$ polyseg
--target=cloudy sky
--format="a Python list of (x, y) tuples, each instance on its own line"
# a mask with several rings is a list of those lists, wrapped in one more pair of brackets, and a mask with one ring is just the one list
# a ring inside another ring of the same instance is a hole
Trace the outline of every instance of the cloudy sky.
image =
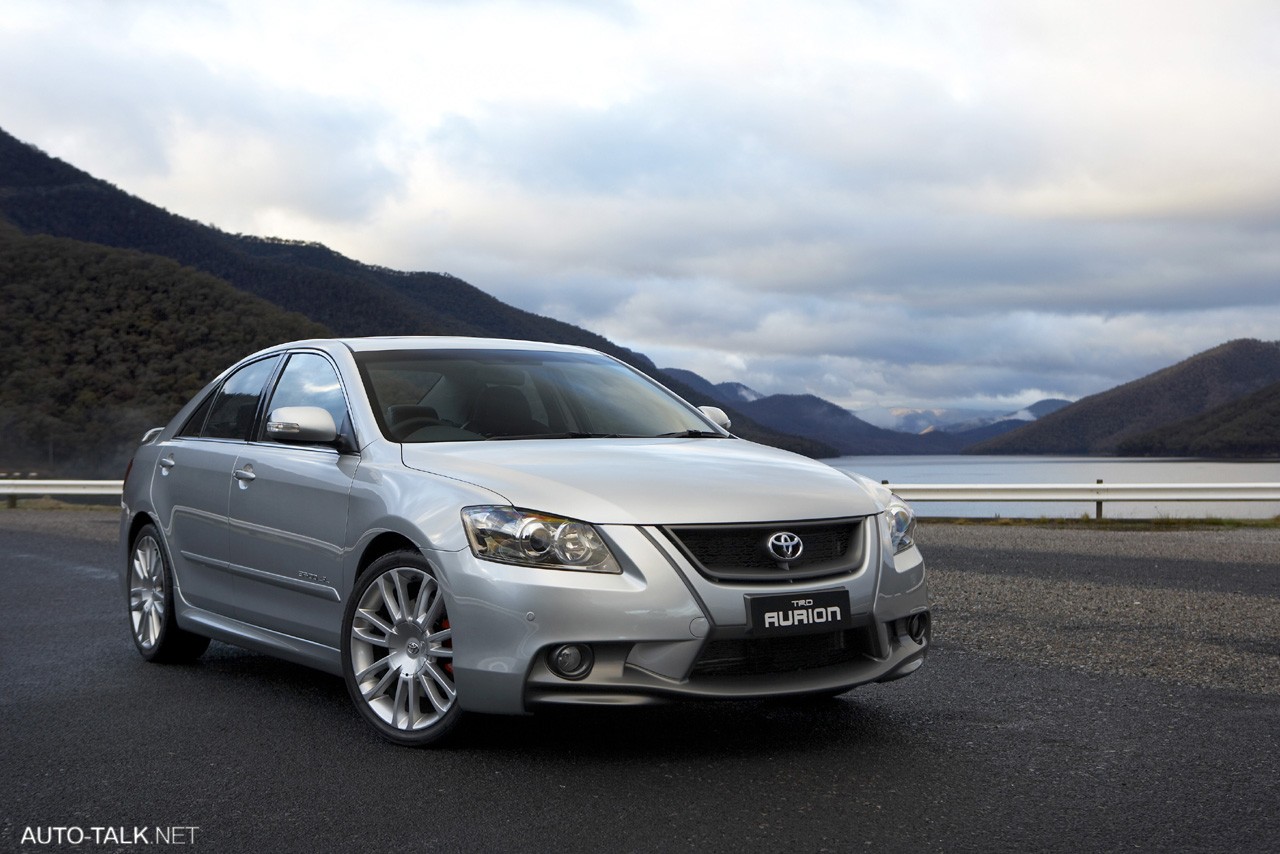
[(1048, 396), (1078, 397), (1119, 384), (1236, 337), (1280, 338), (1280, 5), (1273, 0), (905, 0), (734, 2), (327, 0), (5, 0), (0, 30), (0, 127), (149, 201), (228, 231), (320, 241), (367, 264), (452, 273), (514, 305), (571, 321), (670, 365), (773, 392), (808, 390), (848, 406), (1020, 406)]

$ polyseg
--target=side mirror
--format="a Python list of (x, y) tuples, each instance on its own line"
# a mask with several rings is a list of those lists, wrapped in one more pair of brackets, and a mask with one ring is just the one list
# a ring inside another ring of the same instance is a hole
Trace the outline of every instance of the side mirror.
[(729, 430), (732, 422), (723, 410), (717, 407), (709, 406), (700, 406), (699, 410), (714, 423), (724, 429)]
[(301, 443), (332, 443), (337, 437), (337, 427), (331, 414), (323, 408), (311, 406), (280, 407), (270, 413), (266, 427), (266, 435), (275, 441)]

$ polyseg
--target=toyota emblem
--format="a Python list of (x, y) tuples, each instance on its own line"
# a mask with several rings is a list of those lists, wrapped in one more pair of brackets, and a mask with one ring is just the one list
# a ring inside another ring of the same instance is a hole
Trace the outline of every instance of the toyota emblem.
[(801, 554), (803, 550), (803, 543), (800, 537), (793, 533), (784, 531), (773, 534), (768, 540), (767, 547), (771, 555), (780, 562), (788, 562), (796, 560)]

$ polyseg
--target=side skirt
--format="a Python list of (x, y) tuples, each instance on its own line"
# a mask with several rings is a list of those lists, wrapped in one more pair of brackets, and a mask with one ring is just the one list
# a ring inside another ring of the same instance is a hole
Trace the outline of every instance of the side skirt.
[(184, 629), (247, 649), (320, 670), (342, 677), (341, 654), (338, 649), (255, 626), (183, 603), (178, 605), (178, 622)]

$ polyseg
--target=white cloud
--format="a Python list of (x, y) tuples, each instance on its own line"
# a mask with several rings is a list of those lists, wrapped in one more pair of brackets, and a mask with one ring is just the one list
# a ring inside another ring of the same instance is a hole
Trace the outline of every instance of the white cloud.
[(1079, 397), (1236, 337), (1274, 338), (1280, 322), (1280, 161), (1272, 152), (1280, 131), (1280, 65), (1273, 50), (1280, 10), (1273, 2), (930, 0), (909, 3), (737, 2), (301, 2), (116, 3), (28, 0), (10, 3), (0, 24), (0, 76), (0, 122), (8, 131), (160, 205), (229, 230), (320, 240), (367, 263), (451, 272), (512, 303), (590, 328), (660, 361), (775, 391), (808, 390), (847, 404), (1024, 404), (1047, 392)]

